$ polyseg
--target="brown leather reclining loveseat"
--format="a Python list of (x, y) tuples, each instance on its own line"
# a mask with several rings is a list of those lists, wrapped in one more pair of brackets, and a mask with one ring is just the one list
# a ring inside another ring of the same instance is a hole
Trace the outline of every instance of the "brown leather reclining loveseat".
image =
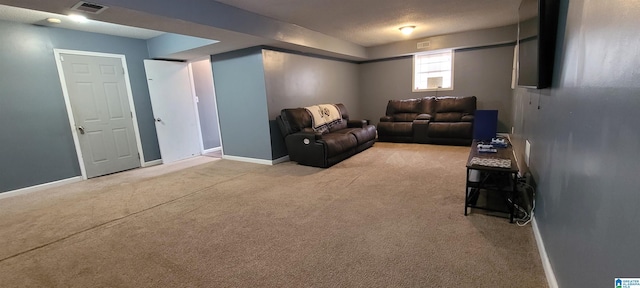
[(291, 160), (303, 165), (325, 168), (329, 167), (345, 159), (370, 147), (375, 143), (376, 129), (374, 125), (370, 125), (364, 120), (350, 120), (344, 104), (336, 104), (340, 114), (339, 119), (324, 132), (318, 132), (312, 129), (312, 117), (308, 110), (304, 108), (285, 109), (281, 110), (281, 115), (276, 118), (282, 133)]
[(390, 100), (387, 106), (386, 115), (380, 118), (378, 128), (378, 141), (399, 142), (408, 142), (442, 144), (461, 145), (470, 145), (473, 137), (473, 124), (477, 101), (475, 95), (466, 97), (428, 97), (416, 99), (398, 100)]

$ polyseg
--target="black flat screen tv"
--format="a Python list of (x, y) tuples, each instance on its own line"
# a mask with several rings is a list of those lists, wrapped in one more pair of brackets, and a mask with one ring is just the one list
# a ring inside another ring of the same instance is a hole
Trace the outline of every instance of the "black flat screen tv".
[(559, 0), (522, 0), (519, 9), (518, 36), (517, 40), (518, 48), (517, 82), (520, 87), (541, 89), (550, 87), (553, 77), (553, 70), (558, 21), (559, 5)]

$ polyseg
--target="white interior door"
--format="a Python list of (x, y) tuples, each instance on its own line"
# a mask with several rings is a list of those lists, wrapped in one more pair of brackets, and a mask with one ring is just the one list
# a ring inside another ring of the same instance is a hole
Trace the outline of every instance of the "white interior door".
[(156, 127), (161, 156), (164, 164), (198, 155), (202, 149), (191, 78), (188, 63), (152, 60), (144, 60), (153, 113), (156, 121)]
[(60, 53), (60, 62), (78, 137), (82, 161), (88, 178), (94, 177), (139, 167), (140, 163), (133, 121), (133, 115), (129, 102), (125, 81), (125, 73), (121, 58), (94, 56)]

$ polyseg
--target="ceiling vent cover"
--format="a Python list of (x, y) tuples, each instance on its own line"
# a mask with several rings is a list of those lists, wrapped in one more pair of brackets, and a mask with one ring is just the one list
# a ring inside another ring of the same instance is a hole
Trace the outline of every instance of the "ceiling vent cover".
[(98, 4), (87, 2), (82, 1), (80, 2), (79, 2), (70, 9), (77, 11), (78, 11), (95, 14), (99, 14), (101, 13), (109, 7)]
[(425, 49), (429, 47), (430, 45), (430, 41), (423, 41), (425, 42), (421, 42), (417, 43), (417, 49)]

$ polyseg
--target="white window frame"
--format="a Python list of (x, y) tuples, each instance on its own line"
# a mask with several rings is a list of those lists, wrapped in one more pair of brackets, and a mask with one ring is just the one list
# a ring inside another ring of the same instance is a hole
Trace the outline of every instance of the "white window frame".
[[(454, 50), (450, 50), (444, 50), (430, 51), (425, 53), (415, 54), (413, 58), (412, 83), (412, 92), (438, 91), (448, 91), (454, 89)], [(417, 64), (420, 59), (424, 58), (433, 57), (437, 57), (450, 52), (450, 70), (442, 70), (441, 72), (449, 74), (448, 77), (450, 77), (450, 87), (442, 87), (442, 86), (430, 88), (423, 87), (418, 87), (417, 79), (419, 73), (424, 73), (427, 71), (418, 71), (419, 68)]]

